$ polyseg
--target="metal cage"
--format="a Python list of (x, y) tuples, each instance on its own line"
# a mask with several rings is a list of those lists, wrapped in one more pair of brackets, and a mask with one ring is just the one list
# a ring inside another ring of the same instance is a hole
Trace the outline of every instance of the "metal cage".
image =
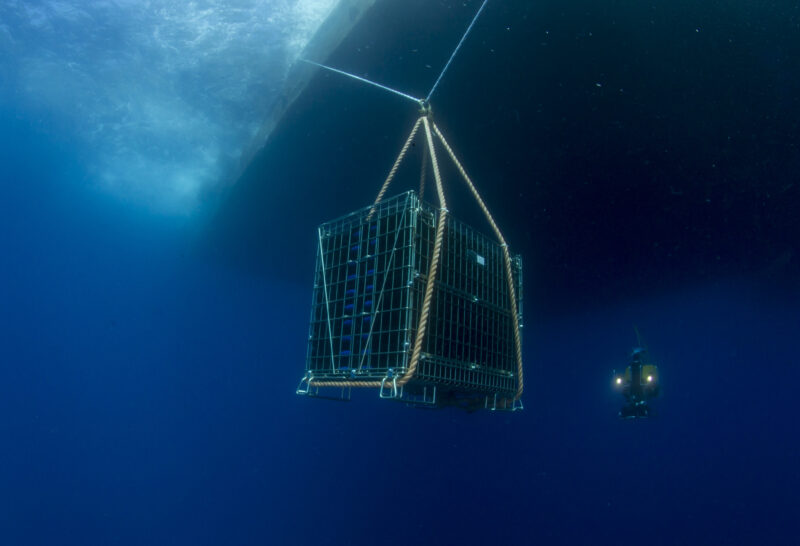
[[(383, 384), (406, 373), (415, 337), (435, 238), (437, 215), (433, 207), (421, 201), (413, 190), (320, 225), (305, 376), (307, 394), (316, 382), (345, 388), (357, 381), (381, 381), (381, 396), (428, 404), (441, 404), (443, 400), (480, 400), (485, 407), (497, 406), (497, 400), (512, 400), (518, 384), (511, 302), (502, 246), (448, 215), (437, 277), (419, 366), (400, 392), (385, 391)], [(518, 324), (522, 327), (522, 257), (512, 254), (512, 274), (517, 297)]]

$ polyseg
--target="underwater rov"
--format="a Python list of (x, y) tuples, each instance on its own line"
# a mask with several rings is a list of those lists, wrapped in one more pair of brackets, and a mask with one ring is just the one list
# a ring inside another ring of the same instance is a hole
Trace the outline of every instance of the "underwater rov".
[(621, 374), (614, 373), (613, 386), (625, 397), (626, 403), (619, 412), (619, 417), (625, 419), (645, 418), (650, 416), (648, 402), (659, 395), (659, 378), (657, 366), (649, 361), (648, 353), (642, 343), (637, 329), (637, 336), (638, 346), (633, 349), (630, 358), (630, 363)]
[[(374, 388), (381, 397), (424, 407), (454, 406), (464, 409), (516, 410), (522, 408), (523, 377), (521, 347), (522, 309), (522, 258), (511, 253), (503, 236), (463, 166), (432, 119), (430, 100), (443, 76), (485, 6), (483, 2), (427, 96), (423, 100), (354, 75), (313, 62), (307, 62), (391, 92), (417, 103), (420, 114), (372, 205), (319, 226), (316, 267), (305, 373), (296, 392), (307, 396), (349, 400), (352, 388)], [(484, 214), (495, 236), (494, 241), (449, 216), (435, 145), (437, 141), (447, 153)], [(411, 191), (384, 200), (384, 195), (420, 128), (425, 138), (419, 193)], [(423, 202), (428, 162), (433, 174), (438, 208)]]

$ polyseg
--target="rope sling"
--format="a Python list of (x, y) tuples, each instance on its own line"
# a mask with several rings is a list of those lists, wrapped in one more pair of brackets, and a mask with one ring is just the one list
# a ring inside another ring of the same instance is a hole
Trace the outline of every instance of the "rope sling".
[(381, 188), (367, 216), (367, 220), (371, 219), (389, 187), (406, 155), (420, 127), (424, 127), (427, 146), (423, 148), (423, 161), (420, 179), (420, 198), (425, 188), (427, 157), (430, 157), (439, 206), (433, 252), (426, 281), (424, 296), (410, 361), (405, 371), (393, 378), (388, 377), (377, 381), (351, 380), (319, 380), (308, 377), (308, 387), (373, 388), (392, 388), (395, 392), (414, 378), (422, 353), (423, 344), (427, 333), (432, 299), (434, 294), (448, 211), (434, 140), (434, 134), (449, 156), (486, 218), (502, 249), (506, 279), (508, 286), (514, 337), (514, 346), (517, 369), (517, 388), (513, 401), (518, 401), (521, 397), (524, 386), (517, 295), (513, 277), (511, 258), (507, 243), (495, 221), (476, 188), (439, 128), (430, 118), (430, 109), (423, 108), (410, 133)]
[[(430, 263), (413, 347), (408, 367), (397, 375), (391, 374), (380, 380), (343, 379), (339, 380), (315, 379), (312, 374), (304, 377), (301, 383), (306, 382), (307, 390), (303, 391), (298, 386), (298, 393), (308, 393), (308, 389), (321, 387), (358, 388), (380, 388), (382, 398), (385, 387), (391, 388), (395, 398), (399, 389), (414, 378), (422, 355), (423, 344), (428, 331), (431, 303), (434, 295), (448, 212), (434, 141), (434, 134), (448, 154), (488, 221), (502, 249), (512, 317), (517, 374), (517, 388), (512, 402), (520, 401), (523, 390), (523, 376), (518, 299), (513, 276), (511, 258), (507, 243), (472, 181), (440, 130), (432, 120), (429, 104), (432, 96), (489, 1), (483, 1), (426, 97), (422, 99), (350, 73), (306, 59), (302, 61), (376, 87), (414, 102), (421, 106), (420, 114), (369, 211), (366, 220), (371, 220), (396, 174), (421, 126), (424, 130), (427, 145), (423, 147), (423, 157), (420, 181), (419, 197), (422, 201), (425, 192), (428, 157), (431, 163), (439, 206), (433, 252)], [(321, 237), (320, 248), (324, 286), (327, 306), (327, 289)], [(330, 312), (328, 308), (328, 328), (330, 337)], [(333, 349), (331, 345), (331, 356), (333, 359)]]

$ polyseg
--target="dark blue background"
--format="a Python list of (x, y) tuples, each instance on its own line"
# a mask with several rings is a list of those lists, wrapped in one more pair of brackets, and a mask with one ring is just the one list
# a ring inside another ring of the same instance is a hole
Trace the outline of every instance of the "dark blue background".
[[(792, 544), (800, 478), (796, 417), (798, 308), (795, 220), (785, 210), (797, 210), (797, 192), (792, 186), (747, 212), (743, 204), (793, 183), (790, 159), (793, 103), (783, 106), (781, 122), (765, 115), (771, 94), (738, 118), (701, 110), (720, 98), (709, 90), (719, 85), (735, 101), (752, 101), (752, 87), (724, 83), (694, 87), (675, 76), (672, 92), (654, 98), (644, 83), (620, 114), (625, 130), (609, 129), (607, 101), (596, 102), (595, 79), (574, 68), (585, 53), (603, 54), (603, 43), (579, 46), (599, 23), (631, 17), (624, 28), (631, 34), (652, 18), (673, 37), (720, 13), (665, 4), (631, 7), (617, 3), (532, 7), (492, 2), (441, 94), (437, 118), (465, 157), (516, 249), (526, 255), (525, 411), (512, 414), (412, 410), (361, 392), (348, 404), (295, 397), (304, 361), (315, 224), (369, 202), (414, 116), (389, 98), (320, 75), (215, 219), (207, 223), (156, 216), (97, 193), (70, 144), (33, 127), (20, 113), (2, 112), (0, 210), (0, 364), (0, 544), (480, 544), (494, 542), (557, 544)], [(652, 404), (658, 416), (645, 422), (619, 422), (610, 375), (634, 344), (637, 324), (662, 372), (662, 397)], [(392, 14), (396, 33), (438, 52), (431, 64), (440, 65), (478, 4), (432, 3), (430, 29), (408, 31), (423, 18), (410, 10)], [(363, 59), (386, 83), (425, 82), (435, 70), (415, 75), (402, 60), (379, 51), (409, 51), (412, 45), (380, 35), (369, 17), (331, 60), (354, 71), (361, 60), (351, 45), (360, 39), (380, 52)], [(789, 64), (779, 30), (790, 15), (780, 10), (748, 32), (749, 19), (714, 34), (721, 44), (729, 36), (752, 43), (753, 66)], [(487, 106), (469, 68), (487, 69), (486, 50), (507, 22), (530, 24), (513, 42), (514, 62), (492, 75), (510, 94)], [(622, 47), (604, 62), (621, 70), (627, 55), (661, 66), (673, 53)], [(726, 139), (728, 125), (775, 138), (747, 137), (748, 157)], [(535, 50), (548, 21), (562, 38), (556, 54)], [(710, 59), (672, 58), (676, 67), (695, 66), (698, 74), (726, 64)], [(711, 152), (731, 156), (711, 185), (705, 171)], [(682, 91), (699, 92), (696, 112), (676, 112)], [(766, 159), (773, 162), (768, 180), (741, 168)], [(686, 143), (701, 124), (720, 139)], [(532, 58), (524, 82), (513, 78), (526, 54)], [(468, 219), (478, 222), (463, 197), (453, 197)], [(600, 121), (564, 116), (566, 112), (594, 112)], [(749, 76), (732, 73), (729, 82), (759, 83)], [(659, 108), (672, 133), (649, 116)], [(626, 88), (641, 83), (637, 70), (630, 69)], [(672, 148), (667, 159), (652, 154), (666, 144)], [(668, 192), (681, 184), (684, 200)], [(489, 142), (475, 138), (491, 128)], [(561, 81), (564, 91), (544, 92)]]

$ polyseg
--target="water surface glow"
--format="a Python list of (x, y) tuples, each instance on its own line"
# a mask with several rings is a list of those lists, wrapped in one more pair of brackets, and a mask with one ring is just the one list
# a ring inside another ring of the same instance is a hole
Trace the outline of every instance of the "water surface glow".
[(85, 163), (91, 181), (126, 200), (148, 205), (159, 212), (186, 214), (195, 211), (205, 192), (230, 177), (278, 97), (288, 70), (338, 0), (212, 0), (200, 2), (141, 1), (109, 1), (7, 0), (0, 7), (0, 103), (47, 131), (74, 140), (75, 152)]

